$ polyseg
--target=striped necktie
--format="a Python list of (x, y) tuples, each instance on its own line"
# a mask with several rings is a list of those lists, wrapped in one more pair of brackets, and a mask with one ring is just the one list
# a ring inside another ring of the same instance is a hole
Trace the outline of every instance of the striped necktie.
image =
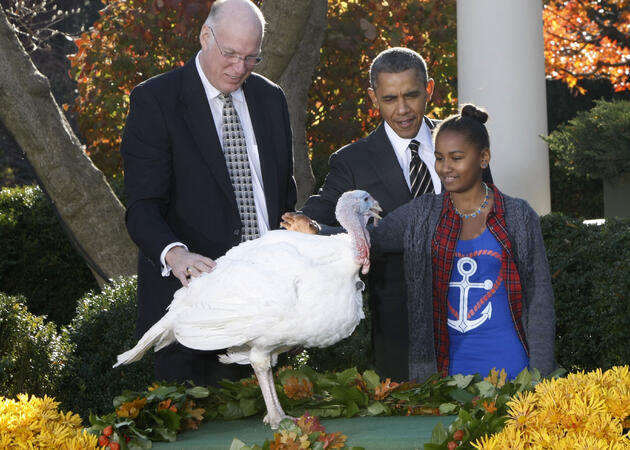
[(251, 169), (249, 164), (245, 136), (237, 112), (234, 107), (231, 95), (222, 93), (218, 96), (224, 103), (222, 114), (222, 127), (223, 149), (227, 167), (235, 195), (240, 217), (243, 227), (241, 237), (241, 242), (257, 238), (259, 234), (259, 230), (254, 199)]
[(410, 175), (411, 193), (413, 198), (417, 197), (428, 192), (434, 193), (434, 188), (428, 168), (419, 156), (418, 149), (419, 151), (419, 142), (415, 139), (410, 142), (409, 147), (411, 151), (411, 158), (409, 170)]

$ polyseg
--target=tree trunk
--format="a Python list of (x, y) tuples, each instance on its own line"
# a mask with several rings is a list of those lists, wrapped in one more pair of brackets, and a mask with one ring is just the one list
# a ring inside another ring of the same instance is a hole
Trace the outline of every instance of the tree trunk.
[(313, 191), (315, 180), (310, 164), (309, 149), (306, 140), (306, 113), (308, 94), (314, 70), (320, 59), (320, 51), (327, 25), (327, 0), (266, 0), (261, 9), (268, 23), (263, 44), (264, 61), (258, 72), (281, 85), (286, 94), (293, 133), (294, 171), (298, 189), (298, 203), (295, 207), (299, 208)]
[[(53, 97), (48, 80), (36, 68), (15, 35), (0, 6), (0, 119), (21, 147), (39, 178), (41, 187), (45, 190), (59, 213), (59, 218), (100, 283), (114, 277), (136, 273), (136, 247), (128, 236), (124, 222), (124, 208), (113, 193), (102, 173), (92, 163)], [(327, 25), (326, 12), (327, 0), (266, 0), (262, 7), (268, 23), (263, 46), (265, 59), (258, 72), (281, 84), (286, 93), (293, 132), (295, 166), (294, 172), (298, 186), (298, 207), (312, 193), (315, 179), (310, 166), (305, 128), (307, 97)]]
[(0, 98), (0, 119), (21, 147), (39, 178), (41, 186), (48, 194), (59, 214), (62, 224), (66, 226), (92, 269), (101, 278), (107, 279), (136, 272), (136, 248), (127, 233), (124, 221), (124, 208), (113, 193), (102, 173), (91, 162), (52, 95), (48, 79), (38, 71), (16, 37), (3, 11), (0, 6)]

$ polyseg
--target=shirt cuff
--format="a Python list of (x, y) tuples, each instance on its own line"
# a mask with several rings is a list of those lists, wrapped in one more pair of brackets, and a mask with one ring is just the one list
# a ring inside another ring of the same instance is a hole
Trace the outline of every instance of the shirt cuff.
[(188, 247), (184, 244), (180, 242), (175, 242), (166, 246), (162, 252), (160, 256), (160, 261), (162, 269), (160, 274), (164, 277), (170, 276), (171, 271), (171, 267), (166, 263), (165, 258), (166, 255), (169, 250), (174, 247), (179, 246), (184, 247), (188, 251)]

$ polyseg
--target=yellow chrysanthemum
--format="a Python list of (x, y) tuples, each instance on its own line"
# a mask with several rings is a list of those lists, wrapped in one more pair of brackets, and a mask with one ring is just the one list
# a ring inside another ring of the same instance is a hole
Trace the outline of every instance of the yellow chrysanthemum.
[(501, 448), (497, 445), (498, 439), (498, 435), (490, 436), (487, 435), (482, 437), (478, 440), (472, 443), (472, 446), (477, 450), (498, 450)]
[(628, 366), (614, 368), (604, 372), (597, 370), (588, 373), (580, 372), (574, 373), (562, 379), (545, 380), (538, 384), (533, 392), (519, 394), (507, 403), (510, 418), (502, 432), (484, 440), (479, 440), (474, 446), (478, 449), (507, 449), (516, 448), (565, 450), (572, 449), (630, 449), (630, 433), (623, 434), (623, 429), (628, 426), (627, 419), (630, 415), (630, 375)]
[(20, 394), (16, 400), (0, 397), (0, 448), (57, 449), (65, 450), (92, 449), (97, 448), (97, 438), (87, 433), (82, 427), (80, 417), (70, 412), (64, 413), (57, 410), (59, 403), (46, 396), (42, 398)]
[(511, 400), (507, 404), (511, 423), (513, 423), (516, 428), (521, 428), (525, 426), (535, 418), (536, 412), (534, 401), (535, 397), (533, 392), (523, 392), (518, 394)]

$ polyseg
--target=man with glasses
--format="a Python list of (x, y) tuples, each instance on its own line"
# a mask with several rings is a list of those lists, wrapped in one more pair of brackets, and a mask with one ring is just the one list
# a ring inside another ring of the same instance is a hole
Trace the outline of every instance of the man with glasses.
[[(260, 11), (250, 0), (216, 0), (200, 32), (201, 50), (185, 66), (147, 80), (133, 90), (121, 147), (125, 172), (125, 189), (128, 199), (126, 221), (129, 233), (139, 248), (137, 335), (141, 335), (163, 315), (176, 290), (188, 284), (190, 278), (212, 270), (215, 265), (214, 260), (242, 241), (253, 239), (278, 226), (283, 213), (294, 209), (296, 189), (292, 174), (292, 138), (286, 101), (281, 88), (251, 71), (262, 61), (260, 53), (265, 21)], [(155, 375), (157, 380), (180, 381), (191, 380), (198, 384), (214, 384), (222, 378), (237, 378), (249, 374), (237, 365), (224, 365), (218, 362), (216, 352), (195, 351), (176, 344), (156, 352)]]

